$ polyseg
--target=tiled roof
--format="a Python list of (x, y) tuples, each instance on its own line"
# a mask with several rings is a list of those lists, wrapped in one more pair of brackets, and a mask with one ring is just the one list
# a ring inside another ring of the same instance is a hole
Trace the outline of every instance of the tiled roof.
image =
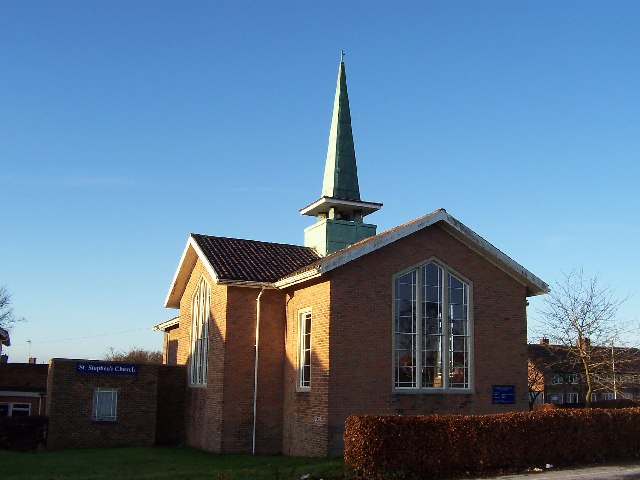
[(273, 282), (316, 261), (321, 257), (314, 250), (308, 247), (240, 239), (210, 236), (197, 234), (191, 234), (220, 280), (244, 281), (253, 282)]

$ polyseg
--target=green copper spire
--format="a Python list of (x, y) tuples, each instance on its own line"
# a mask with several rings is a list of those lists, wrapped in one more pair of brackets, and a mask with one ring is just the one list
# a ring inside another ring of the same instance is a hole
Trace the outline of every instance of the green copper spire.
[(341, 58), (338, 75), (329, 139), (322, 190), (322, 196), (359, 201), (360, 199), (356, 161), (347, 88), (345, 65)]
[(337, 83), (321, 197), (316, 201), (300, 210), (300, 214), (317, 217), (316, 223), (305, 229), (305, 245), (313, 248), (323, 256), (347, 247), (376, 233), (376, 225), (362, 222), (364, 217), (382, 208), (382, 203), (361, 201), (360, 196), (350, 112), (347, 90), (345, 69), (342, 51)]

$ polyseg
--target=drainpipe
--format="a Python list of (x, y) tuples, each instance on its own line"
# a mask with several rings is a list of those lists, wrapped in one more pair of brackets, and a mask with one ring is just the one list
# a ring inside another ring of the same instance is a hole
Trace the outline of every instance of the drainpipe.
[(256, 455), (256, 431), (257, 409), (257, 399), (258, 377), (258, 365), (259, 343), (260, 310), (260, 303), (261, 297), (265, 289), (264, 285), (257, 297), (256, 304), (256, 318), (255, 341), (255, 352), (254, 375), (254, 384), (253, 407), (253, 420), (252, 443), (252, 455)]

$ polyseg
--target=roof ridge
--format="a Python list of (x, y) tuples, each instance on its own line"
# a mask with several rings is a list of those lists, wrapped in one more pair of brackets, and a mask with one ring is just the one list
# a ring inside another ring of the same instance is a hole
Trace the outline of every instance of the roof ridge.
[(194, 236), (220, 239), (225, 240), (235, 240), (247, 242), (258, 243), (263, 244), (278, 245), (287, 246), (305, 249), (314, 250), (313, 248), (305, 246), (288, 243), (274, 242), (234, 237), (231, 237), (212, 235), (195, 233), (191, 232), (189, 236)]

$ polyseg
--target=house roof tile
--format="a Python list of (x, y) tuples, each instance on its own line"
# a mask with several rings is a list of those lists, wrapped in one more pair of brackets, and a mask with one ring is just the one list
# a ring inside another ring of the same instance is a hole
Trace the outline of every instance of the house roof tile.
[(319, 256), (312, 248), (293, 245), (231, 238), (192, 234), (194, 239), (211, 265), (219, 280), (257, 282), (273, 282), (318, 260)]

